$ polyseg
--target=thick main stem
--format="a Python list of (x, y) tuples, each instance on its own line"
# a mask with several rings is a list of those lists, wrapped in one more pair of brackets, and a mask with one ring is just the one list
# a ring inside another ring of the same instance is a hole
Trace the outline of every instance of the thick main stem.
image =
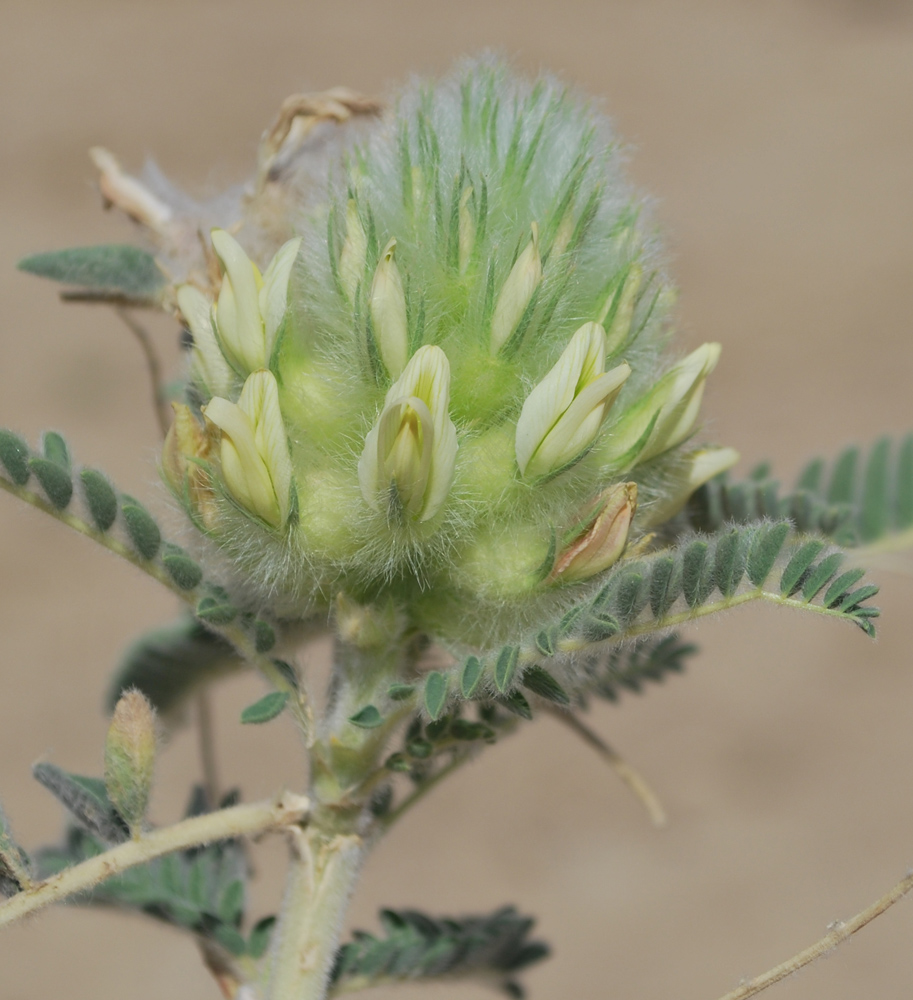
[(355, 834), (340, 834), (325, 840), (317, 830), (311, 832), (295, 831), (293, 838), (293, 858), (287, 882), (285, 898), (271, 958), (267, 994), (268, 1000), (322, 1000), (326, 995), (329, 979), (339, 942), (343, 921), (365, 851), (364, 841)]

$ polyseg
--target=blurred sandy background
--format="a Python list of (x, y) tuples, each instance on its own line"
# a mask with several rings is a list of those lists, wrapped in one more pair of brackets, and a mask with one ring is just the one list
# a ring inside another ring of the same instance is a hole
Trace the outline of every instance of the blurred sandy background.
[[(714, 437), (742, 449), (746, 466), (772, 456), (788, 478), (811, 453), (913, 426), (913, 6), (899, 1), (561, 0), (351, 3), (0, 1), (0, 422), (34, 438), (46, 427), (65, 429), (79, 460), (104, 467), (124, 490), (153, 498), (156, 439), (140, 357), (128, 333), (104, 310), (58, 304), (53, 287), (14, 271), (15, 260), (32, 251), (131, 238), (126, 224), (101, 212), (86, 149), (103, 142), (134, 169), (152, 154), (170, 177), (198, 194), (241, 179), (251, 167), (259, 133), (288, 92), (345, 84), (374, 94), (412, 71), (439, 73), (461, 54), (498, 46), (527, 71), (547, 66), (601, 99), (634, 150), (630, 169), (637, 184), (654, 195), (680, 286), (682, 343), (721, 340), (725, 352), (704, 404)], [(691, 630), (706, 652), (685, 677), (617, 707), (597, 706), (593, 721), (654, 783), (672, 815), (668, 830), (652, 830), (637, 803), (589, 751), (547, 719), (491, 751), (400, 827), (370, 861), (354, 907), (351, 924), (372, 927), (377, 907), (415, 905), (442, 913), (487, 910), (508, 901), (537, 916), (555, 957), (527, 978), (537, 1000), (710, 1000), (823, 935), (826, 925), (871, 903), (913, 864), (911, 579), (885, 575), (880, 640), (814, 618), (757, 608)], [(62, 812), (28, 775), (31, 762), (43, 754), (76, 772), (99, 773), (104, 728), (99, 694), (118, 655), (134, 632), (171, 618), (174, 603), (131, 569), (5, 496), (0, 497), (0, 794), (23, 842), (32, 846), (58, 837)], [(218, 996), (187, 939), (140, 918), (71, 909), (48, 913), (0, 938), (0, 996), (5, 1000), (180, 1000)], [(913, 903), (906, 902), (863, 932), (847, 948), (768, 995), (791, 999), (908, 998), (913, 990)], [(276, 778), (300, 784), (296, 741), (288, 726), (241, 729), (236, 713), (263, 689), (249, 677), (216, 692), (223, 771), (252, 798), (270, 793)], [(192, 739), (180, 732), (163, 758), (154, 814), (160, 822), (174, 817), (197, 770)], [(258, 915), (274, 908), (283, 848), (277, 841), (257, 854), (263, 880), (252, 907)], [(481, 999), (477, 986), (411, 992)], [(155, 331), (171, 355), (175, 333), (165, 323)]]

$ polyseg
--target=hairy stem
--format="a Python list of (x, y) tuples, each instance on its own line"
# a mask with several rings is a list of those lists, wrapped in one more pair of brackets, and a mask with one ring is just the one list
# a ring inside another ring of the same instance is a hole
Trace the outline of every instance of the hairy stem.
[(365, 852), (364, 842), (359, 836), (342, 834), (326, 838), (317, 831), (296, 831), (293, 837), (293, 854), (281, 915), (275, 932), (270, 964), (267, 1000), (322, 1000), (325, 996), (340, 937), (343, 920)]
[(747, 1000), (833, 950), (874, 919), (883, 913), (910, 892), (913, 887), (913, 873), (909, 873), (876, 902), (846, 922), (840, 922), (826, 935), (813, 945), (784, 962), (726, 994), (719, 1000)]
[(11, 923), (48, 905), (90, 888), (107, 878), (166, 854), (216, 841), (301, 825), (309, 817), (310, 803), (307, 798), (284, 792), (278, 799), (247, 805), (241, 805), (191, 818), (124, 843), (46, 879), (0, 904), (0, 927)]

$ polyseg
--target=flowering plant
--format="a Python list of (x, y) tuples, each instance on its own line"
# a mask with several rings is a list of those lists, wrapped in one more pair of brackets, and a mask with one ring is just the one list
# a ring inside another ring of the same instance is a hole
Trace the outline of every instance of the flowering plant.
[[(141, 638), (114, 679), (103, 779), (78, 776), (43, 762), (34, 773), (72, 814), (65, 845), (28, 856), (0, 823), (0, 924), (63, 898), (138, 909), (193, 932), (225, 996), (304, 1000), (392, 981), (480, 975), (518, 996), (517, 973), (547, 951), (513, 909), (456, 921), (385, 910), (384, 935), (339, 944), (343, 916), (365, 855), (384, 833), (451, 772), (540, 712), (554, 714), (598, 748), (661, 821), (656, 797), (580, 718), (588, 700), (661, 679), (694, 652), (673, 630), (693, 619), (758, 600), (847, 621), (873, 636), (875, 586), (862, 582), (865, 545), (900, 546), (913, 519), (913, 439), (905, 440), (894, 463), (888, 442), (876, 444), (863, 470), (851, 449), (826, 473), (818, 463), (784, 496), (764, 469), (737, 483), (726, 476), (740, 456), (733, 448), (699, 443), (703, 391), (720, 358), (720, 344), (707, 343), (681, 358), (671, 351), (673, 293), (644, 204), (621, 177), (619, 143), (601, 115), (552, 79), (517, 80), (499, 63), (469, 62), (444, 81), (407, 87), (390, 111), (346, 91), (290, 99), (263, 138), (256, 177), (237, 203), (177, 209), (97, 149), (103, 195), (137, 221), (148, 248), (107, 246), (36, 255), (21, 266), (123, 307), (155, 307), (175, 317), (186, 331), (187, 363), (176, 393), (155, 387), (165, 414), (161, 474), (183, 518), (177, 544), (138, 500), (121, 494), (98, 470), (75, 468), (63, 437), (49, 431), (36, 451), (12, 431), (0, 431), (0, 486), (129, 560), (176, 594), (189, 610), (172, 628)], [(259, 670), (272, 689), (241, 715), (248, 725), (288, 716), (301, 733), (310, 786), (252, 806), (218, 801), (214, 780), (194, 795), (187, 819), (154, 829), (146, 816), (159, 727), (171, 725), (180, 706), (224, 673), (243, 666)], [(247, 920), (244, 836), (283, 830), (292, 848), (286, 892), (279, 916)], [(295, 661), (296, 649), (329, 634), (335, 646), (326, 704)]]

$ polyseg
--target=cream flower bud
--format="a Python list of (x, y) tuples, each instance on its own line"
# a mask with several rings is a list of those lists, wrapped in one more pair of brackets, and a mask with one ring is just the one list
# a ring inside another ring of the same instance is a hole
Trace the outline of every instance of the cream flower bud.
[(684, 455), (681, 464), (674, 470), (670, 480), (663, 483), (663, 497), (657, 503), (645, 510), (641, 522), (643, 528), (648, 529), (664, 523), (679, 513), (696, 490), (719, 474), (726, 471), (738, 462), (740, 455), (736, 450), (730, 447), (700, 449)]
[(292, 470), (286, 430), (279, 405), (278, 387), (274, 376), (269, 371), (261, 370), (251, 374), (246, 381), (237, 404), (216, 396), (203, 410), (206, 419), (222, 431), (220, 452), (222, 478), (227, 489), (240, 505), (273, 527), (282, 528), (288, 519), (292, 484)]
[(384, 407), (378, 420), (368, 435), (358, 468), (360, 487), (367, 503), (378, 510), (384, 501), (397, 506), (413, 519), (424, 522), (434, 516), (443, 505), (453, 480), (457, 447), (456, 429), (449, 416), (450, 369), (447, 357), (439, 347), (427, 345), (417, 351), (386, 395)]
[(301, 245), (301, 238), (295, 238), (286, 242), (276, 253), (263, 275), (263, 284), (259, 293), (259, 310), (263, 321), (265, 342), (264, 363), (268, 364), (275, 341), (288, 309), (288, 298), (291, 273)]
[(243, 375), (265, 367), (269, 362), (276, 335), (286, 311), (290, 273), (300, 245), (300, 239), (289, 240), (278, 252), (263, 276), (234, 238), (224, 230), (214, 229), (211, 234), (212, 244), (223, 271), (222, 285), (214, 311), (215, 325), (222, 351), (231, 365)]
[(204, 384), (210, 395), (227, 395), (235, 379), (234, 373), (222, 354), (212, 323), (212, 307), (210, 301), (193, 285), (180, 285), (177, 290), (177, 301), (181, 312), (190, 329), (193, 339), (194, 377)]
[(605, 354), (605, 332), (599, 324), (590, 322), (579, 328), (553, 368), (532, 391), (524, 403), (516, 428), (516, 458), (522, 476), (533, 477), (548, 475), (573, 461), (593, 442), (611, 405), (631, 371), (627, 364), (620, 365), (608, 372), (604, 372)]
[(409, 338), (405, 294), (400, 274), (394, 259), (396, 241), (393, 237), (383, 250), (375, 272), (369, 299), (369, 305), (375, 340), (383, 363), (391, 376), (396, 377), (404, 370), (409, 352)]
[(491, 348), (493, 353), (497, 353), (511, 337), (522, 318), (532, 298), (542, 279), (542, 268), (539, 250), (539, 235), (537, 223), (533, 222), (531, 226), (531, 239), (514, 264), (495, 302), (491, 325)]
[(346, 237), (340, 255), (338, 269), (340, 282), (350, 302), (354, 303), (359, 284), (363, 282), (367, 249), (367, 237), (360, 220), (355, 199), (348, 199), (346, 213)]
[(630, 527), (637, 505), (637, 487), (635, 483), (627, 482), (613, 487), (605, 491), (588, 510), (583, 529), (577, 535), (557, 556), (554, 567), (548, 578), (549, 582), (576, 582), (590, 578), (613, 565), (621, 556), (625, 548)]
[(604, 461), (618, 464), (628, 468), (657, 456), (681, 443), (692, 431), (700, 408), (706, 379), (716, 366), (721, 352), (720, 344), (708, 343), (698, 348), (667, 372), (646, 395), (632, 405), (613, 430), (601, 455)]

